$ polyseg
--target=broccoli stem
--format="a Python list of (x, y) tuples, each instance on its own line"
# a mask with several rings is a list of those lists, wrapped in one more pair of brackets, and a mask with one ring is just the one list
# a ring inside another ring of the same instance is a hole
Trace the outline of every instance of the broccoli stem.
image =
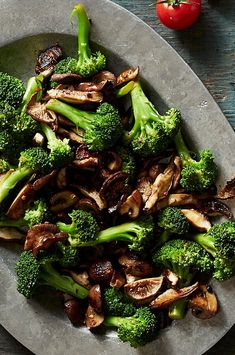
[(108, 327), (119, 327), (122, 322), (123, 322), (123, 318), (122, 317), (114, 316), (107, 316), (104, 320), (103, 324)]
[(186, 314), (186, 310), (187, 300), (188, 299), (184, 298), (173, 303), (169, 308), (168, 314), (169, 318), (177, 320), (183, 319), (184, 318)]
[(85, 130), (90, 123), (89, 122), (90, 119), (93, 119), (94, 115), (93, 113), (86, 112), (73, 107), (60, 101), (55, 99), (51, 99), (46, 105), (47, 108), (65, 116), (77, 126)]
[(26, 225), (25, 221), (21, 218), (22, 219), (14, 220), (9, 219), (1, 220), (0, 221), (0, 227), (13, 227), (18, 228), (25, 227)]
[(174, 139), (175, 143), (178, 153), (179, 154), (182, 161), (183, 166), (184, 164), (192, 162), (193, 160), (191, 157), (190, 153), (184, 141), (181, 131), (179, 130)]
[(74, 281), (71, 277), (67, 276), (61, 275), (50, 265), (52, 264), (47, 264), (43, 266), (43, 268), (42, 272), (40, 276), (40, 284), (50, 286), (58, 290), (69, 294), (81, 299), (87, 298), (89, 293), (87, 289), (74, 282)]
[(71, 17), (72, 17), (77, 14), (78, 24), (79, 22), (78, 31), (78, 51), (79, 59), (77, 64), (77, 68), (79, 68), (82, 63), (91, 56), (91, 51), (89, 45), (90, 22), (88, 18), (84, 7), (82, 4), (77, 4), (79, 5), (76, 5), (71, 13)]
[(42, 90), (42, 86), (40, 81), (35, 77), (31, 77), (28, 81), (25, 93), (23, 97), (22, 102), (20, 106), (21, 114), (25, 113), (29, 102), (33, 94), (37, 92), (41, 92)]
[(49, 148), (51, 144), (52, 145), (54, 141), (57, 142), (57, 140), (58, 140), (54, 131), (46, 124), (41, 124), (41, 126), (42, 130), (46, 137), (48, 142), (48, 146)]
[(31, 174), (31, 169), (22, 167), (14, 171), (10, 172), (1, 180), (0, 185), (0, 202), (2, 202), (7, 196), (10, 190), (12, 190), (17, 184), (20, 181)]
[(163, 245), (164, 243), (168, 241), (170, 236), (172, 233), (169, 231), (165, 230), (160, 236), (160, 238), (159, 238), (156, 246), (158, 247)]
[(199, 234), (193, 235), (191, 239), (198, 243), (199, 244), (209, 253), (214, 257), (216, 256), (216, 249), (214, 245), (214, 237), (209, 234), (201, 233), (197, 233)]

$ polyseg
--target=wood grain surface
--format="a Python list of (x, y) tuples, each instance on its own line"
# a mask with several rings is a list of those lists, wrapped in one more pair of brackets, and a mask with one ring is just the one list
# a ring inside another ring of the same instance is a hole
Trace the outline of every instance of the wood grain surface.
[[(212, 95), (224, 113), (231, 125), (235, 128), (235, 26), (235, 4), (234, 0), (202, 0), (203, 4), (201, 16), (199, 20), (194, 26), (187, 30), (176, 32), (166, 28), (160, 24), (155, 15), (155, 1), (145, 0), (116, 0), (115, 2), (131, 11), (142, 19), (162, 36), (183, 58), (191, 67), (209, 90)], [(30, 355), (31, 353), (20, 344), (0, 326), (0, 355)], [(206, 354), (207, 355), (235, 355), (235, 326)]]

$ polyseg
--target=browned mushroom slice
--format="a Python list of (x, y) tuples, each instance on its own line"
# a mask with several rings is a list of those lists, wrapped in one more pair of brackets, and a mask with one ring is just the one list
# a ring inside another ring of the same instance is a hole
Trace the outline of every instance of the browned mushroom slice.
[(76, 86), (76, 90), (88, 92), (93, 91), (98, 91), (96, 92), (102, 91), (102, 90), (108, 82), (106, 79), (97, 83), (93, 82), (85, 82), (81, 83)]
[(165, 169), (163, 173), (159, 174), (152, 185), (152, 191), (150, 196), (146, 202), (145, 205), (144, 210), (148, 211), (152, 208), (153, 208), (157, 201), (162, 199), (167, 196), (169, 192), (172, 185), (172, 182), (174, 177), (175, 167), (173, 163), (170, 163), (168, 167)]
[(191, 224), (196, 228), (201, 231), (209, 231), (211, 227), (211, 223), (210, 222), (206, 217), (205, 215), (194, 209), (182, 209), (181, 211), (186, 217)]
[(163, 284), (163, 279), (164, 281), (163, 275), (159, 277), (150, 278), (138, 280), (134, 282), (128, 283), (128, 284), (124, 286), (124, 289), (129, 298), (130, 298), (134, 301), (139, 304), (143, 304), (151, 302), (154, 299), (161, 289)]
[(80, 144), (83, 143), (83, 139), (82, 136), (79, 135), (73, 131), (69, 131), (61, 127), (59, 127), (57, 133), (60, 137), (65, 138), (67, 138), (71, 140), (72, 142)]
[(20, 242), (24, 240), (26, 236), (25, 234), (14, 228), (13, 228), (4, 227), (0, 228), (0, 243), (1, 241), (6, 242)]
[(92, 286), (92, 287), (89, 291), (88, 299), (89, 303), (97, 313), (101, 313), (102, 311), (102, 298), (100, 285), (97, 284), (97, 285)]
[(181, 289), (175, 290), (177, 289), (169, 289), (160, 295), (153, 301), (151, 302), (150, 307), (153, 309), (161, 309), (166, 308), (173, 303), (179, 299), (187, 297), (197, 290), (199, 286), (198, 282), (196, 282), (196, 283), (190, 286)]
[(137, 68), (131, 68), (126, 70), (120, 74), (118, 75), (117, 80), (117, 86), (132, 80), (136, 79), (136, 78), (139, 74), (139, 67), (135, 67)]
[(174, 160), (175, 168), (175, 172), (172, 185), (172, 189), (176, 190), (175, 189), (177, 188), (180, 181), (181, 175), (181, 161), (180, 157), (176, 156), (175, 156)]
[(62, 57), (62, 48), (57, 44), (55, 45), (50, 47), (38, 53), (37, 58), (35, 69), (36, 74), (43, 74), (44, 77), (50, 75), (54, 69), (55, 65), (59, 62)]
[(150, 196), (151, 196), (152, 190), (152, 185), (150, 177), (143, 177), (139, 179), (137, 183), (137, 189), (138, 189), (142, 196), (143, 203), (146, 203)]
[(81, 82), (82, 78), (79, 74), (67, 73), (63, 74), (53, 74), (51, 78), (52, 80), (53, 81), (59, 84), (70, 84), (77, 83)]
[(58, 128), (58, 124), (57, 117), (56, 113), (52, 111), (47, 109), (45, 105), (39, 102), (36, 102), (36, 94), (34, 94), (31, 98), (31, 99), (27, 107), (27, 112), (32, 118), (38, 122), (47, 124), (48, 125), (56, 132)]
[(59, 230), (55, 225), (47, 223), (36, 225), (35, 225), (28, 231), (25, 242), (24, 246), (24, 250), (32, 250), (34, 256), (36, 256), (40, 250), (47, 249), (52, 245), (57, 242), (59, 241), (63, 241), (67, 239), (67, 234), (65, 233), (59, 232)]
[(88, 273), (92, 281), (99, 283), (102, 282), (110, 282), (114, 271), (111, 262), (108, 260), (98, 260), (90, 265)]
[(97, 153), (91, 152), (88, 150), (86, 145), (82, 144), (77, 149), (75, 155), (75, 160), (73, 161), (73, 165), (79, 168), (94, 168), (98, 166), (99, 164), (99, 157)]
[(66, 190), (58, 192), (51, 197), (50, 201), (51, 205), (50, 210), (53, 212), (59, 212), (64, 210), (75, 205), (77, 203), (78, 199), (78, 197), (73, 192), (68, 190)]
[(103, 81), (105, 81), (111, 85), (113, 87), (117, 86), (116, 85), (116, 77), (113, 73), (104, 70), (100, 72), (94, 76), (93, 75), (92, 82), (99, 83)]
[(140, 278), (147, 277), (151, 275), (153, 271), (152, 265), (146, 260), (139, 258), (141, 257), (134, 253), (131, 253), (120, 256), (118, 260), (119, 264), (122, 266), (126, 273)]
[(204, 201), (200, 206), (200, 211), (205, 214), (209, 216), (220, 216), (222, 215), (228, 218), (228, 219), (232, 219), (233, 217), (233, 215), (230, 209), (226, 204), (221, 201), (215, 200), (211, 200), (209, 201)]
[(108, 168), (111, 172), (115, 172), (121, 169), (122, 163), (122, 161), (118, 154), (112, 151), (108, 151), (106, 155), (108, 155), (108, 159), (109, 161), (107, 166)]
[(111, 281), (110, 282), (110, 286), (113, 288), (119, 289), (120, 288), (126, 283), (126, 281), (125, 277), (121, 272), (114, 270)]
[(64, 310), (69, 319), (74, 326), (76, 326), (84, 324), (85, 320), (85, 310), (86, 312), (84, 305), (82, 301), (74, 298), (70, 298), (64, 302)]
[(133, 219), (137, 218), (140, 215), (142, 203), (142, 197), (139, 191), (138, 190), (134, 190), (130, 196), (122, 203), (119, 209), (119, 212), (121, 215), (128, 214), (129, 217)]
[(231, 199), (235, 197), (235, 177), (228, 181), (227, 181), (226, 185), (219, 191), (216, 197), (216, 198), (224, 200), (229, 199)]
[(88, 289), (92, 288), (91, 287), (91, 285), (89, 279), (88, 273), (85, 271), (81, 272), (77, 272), (72, 270), (66, 270), (70, 275), (75, 282), (84, 287)]
[(179, 278), (174, 272), (168, 269), (167, 269), (163, 271), (163, 276), (165, 277), (166, 281), (169, 286), (169, 288), (176, 288), (177, 284), (178, 284)]
[(89, 329), (95, 328), (99, 326), (103, 323), (104, 319), (104, 315), (96, 312), (94, 308), (90, 305), (89, 305), (86, 312), (85, 319), (86, 327)]
[(36, 192), (46, 185), (55, 177), (56, 171), (54, 171), (49, 174), (39, 178), (35, 180), (33, 180), (26, 184), (20, 191), (10, 206), (6, 214), (9, 218), (14, 219), (18, 219), (23, 216), (24, 213), (28, 207)]
[(158, 210), (168, 206), (174, 206), (191, 205), (197, 205), (199, 200), (198, 199), (198, 198), (190, 194), (184, 193), (174, 193), (176, 194), (171, 194), (169, 195), (165, 198), (160, 201), (158, 201), (157, 206), (156, 206)]
[(98, 207), (96, 203), (90, 199), (88, 198), (82, 198), (76, 203), (75, 207), (76, 209), (80, 209), (91, 212), (92, 213), (97, 216), (98, 216), (100, 212)]
[(162, 166), (163, 165), (158, 164), (154, 164), (150, 166), (148, 173), (148, 175), (153, 182), (161, 172), (162, 173), (164, 170)]
[(90, 198), (95, 201), (99, 209), (102, 210), (106, 208), (107, 207), (106, 202), (101, 196), (100, 193), (93, 189), (94, 190), (90, 190), (84, 187), (80, 186), (76, 187), (79, 189), (82, 194)]
[(216, 296), (213, 292), (210, 286), (202, 285), (200, 285), (199, 288), (198, 292), (189, 300), (188, 307), (192, 309), (192, 314), (196, 317), (202, 319), (208, 319), (212, 317), (217, 313), (218, 309), (218, 304)]
[(81, 104), (89, 102), (97, 102), (99, 103), (103, 101), (103, 97), (102, 93), (93, 91), (94, 92), (87, 92), (72, 90), (64, 89), (62, 90), (52, 89), (47, 92), (47, 94), (50, 98), (54, 99), (58, 99), (69, 103), (76, 104)]
[(104, 182), (100, 190), (100, 195), (103, 200), (107, 201), (107, 203), (109, 207), (114, 206), (118, 203), (120, 199), (124, 192), (124, 188), (126, 184), (126, 179), (128, 176), (128, 174), (123, 172), (116, 172), (107, 178)]

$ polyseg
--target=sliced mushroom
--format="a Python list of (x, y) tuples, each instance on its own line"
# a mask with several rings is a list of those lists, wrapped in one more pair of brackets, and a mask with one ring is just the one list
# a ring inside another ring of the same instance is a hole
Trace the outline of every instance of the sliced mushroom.
[(227, 181), (226, 185), (220, 190), (216, 196), (216, 198), (224, 200), (229, 199), (231, 199), (235, 197), (235, 177), (228, 181)]
[(169, 195), (165, 198), (158, 202), (156, 206), (158, 211), (159, 210), (168, 206), (173, 206), (192, 205), (198, 205), (199, 202), (198, 198), (193, 195), (185, 193), (175, 193)]
[(194, 209), (181, 209), (181, 211), (186, 217), (191, 224), (196, 228), (201, 231), (209, 231), (211, 227), (211, 223), (210, 222), (206, 217), (205, 215)]
[(85, 311), (84, 303), (80, 300), (74, 298), (70, 298), (64, 302), (64, 310), (69, 319), (74, 326), (76, 326), (84, 324), (85, 320)]
[(58, 192), (51, 197), (50, 201), (51, 205), (50, 210), (53, 212), (59, 212), (71, 207), (75, 205), (78, 201), (78, 197), (73, 192), (68, 190), (66, 190)]
[(136, 79), (139, 74), (139, 67), (135, 67), (137, 68), (132, 68), (125, 70), (125, 71), (118, 75), (117, 80), (117, 86), (122, 85), (122, 84), (132, 80)]
[(84, 287), (88, 289), (90, 289), (92, 287), (89, 280), (89, 276), (87, 272), (85, 271), (81, 272), (77, 272), (72, 270), (66, 270), (70, 275), (75, 282)]
[(150, 196), (151, 196), (152, 190), (152, 185), (150, 177), (143, 177), (139, 179), (138, 180), (137, 185), (137, 189), (138, 189), (142, 196), (143, 203), (146, 203)]
[(99, 164), (99, 156), (97, 153), (91, 152), (88, 149), (86, 145), (82, 144), (76, 149), (75, 158), (75, 159), (72, 164), (78, 168), (86, 168), (84, 169), (92, 168), (90, 169), (97, 167)]
[(181, 160), (179, 156), (175, 156), (174, 161), (175, 168), (175, 172), (172, 185), (172, 189), (175, 190), (177, 188), (180, 181), (181, 175)]
[(199, 286), (198, 282), (196, 282), (196, 283), (190, 286), (181, 289), (175, 290), (177, 289), (169, 289), (160, 295), (153, 301), (150, 304), (150, 308), (155, 309), (161, 309), (166, 308), (173, 303), (178, 300), (187, 297), (197, 290)]
[(131, 219), (135, 219), (139, 217), (141, 211), (142, 201), (142, 197), (139, 191), (138, 190), (134, 190), (131, 195), (127, 197), (127, 198), (121, 205), (119, 209), (120, 216), (121, 215), (128, 214), (128, 215)]
[(166, 280), (169, 287), (169, 288), (173, 288), (174, 289), (178, 285), (179, 277), (172, 271), (168, 269), (167, 269), (163, 271), (163, 275)]
[(93, 75), (92, 82), (99, 83), (105, 80), (110, 85), (113, 87), (117, 86), (116, 85), (116, 77), (113, 73), (104, 70), (100, 72), (94, 76)]
[(90, 199), (88, 198), (82, 198), (76, 203), (75, 207), (76, 209), (80, 209), (91, 212), (92, 213), (96, 216), (98, 216), (100, 212), (98, 207), (96, 203)]
[(100, 285), (96, 284), (98, 285), (91, 286), (93, 287), (89, 290), (89, 294), (88, 297), (89, 303), (93, 308), (96, 312), (100, 314), (102, 311), (102, 298)]
[(78, 74), (68, 73), (64, 73), (66, 74), (53, 74), (51, 78), (52, 80), (53, 81), (59, 84), (68, 84), (79, 83), (82, 79), (82, 77)]
[(204, 201), (200, 206), (200, 211), (204, 214), (208, 215), (209, 216), (220, 216), (222, 215), (228, 218), (229, 219), (233, 219), (233, 215), (230, 209), (226, 204), (221, 201), (215, 200), (211, 200), (209, 201)]
[(126, 279), (124, 275), (121, 272), (114, 270), (110, 283), (110, 286), (113, 288), (119, 289), (120, 288), (126, 283)]
[(106, 156), (108, 156), (108, 166), (107, 164), (108, 169), (112, 172), (115, 172), (121, 169), (122, 163), (122, 161), (118, 154), (112, 151), (108, 151), (107, 153), (106, 151)]
[(94, 91), (98, 91), (96, 92), (102, 91), (105, 86), (108, 82), (106, 79), (97, 83), (93, 82), (83, 82), (77, 85), (76, 88), (78, 90), (87, 92)]
[(99, 283), (102, 282), (108, 283), (110, 282), (114, 271), (111, 262), (108, 260), (100, 260), (95, 262), (90, 265), (88, 273), (92, 281)]
[(24, 250), (29, 251), (27, 250), (32, 250), (33, 255), (36, 256), (40, 250), (48, 249), (51, 246), (55, 243), (59, 241), (63, 241), (67, 239), (67, 234), (65, 233), (60, 232), (58, 228), (55, 225), (47, 223), (36, 225), (35, 225), (28, 231), (25, 242), (24, 246)]
[(140, 279), (140, 277), (137, 277), (125, 271), (125, 276), (127, 285), (128, 284), (134, 282)]
[(90, 305), (89, 305), (86, 312), (85, 318), (85, 322), (86, 326), (88, 329), (92, 329), (97, 327), (101, 325), (103, 323), (104, 319), (104, 315), (100, 313), (97, 313), (94, 308)]
[(80, 144), (83, 143), (83, 139), (82, 136), (79, 135), (73, 131), (69, 131), (61, 127), (59, 127), (57, 133), (60, 137), (64, 138), (68, 138), (69, 139), (74, 143)]
[(163, 280), (164, 280), (163, 276), (159, 276), (161, 277), (158, 277), (143, 279), (132, 282), (124, 286), (124, 289), (129, 298), (131, 299), (140, 305), (145, 304), (150, 302), (154, 299), (161, 289), (163, 284)]
[(100, 193), (93, 189), (94, 190), (90, 190), (86, 188), (81, 186), (77, 186), (77, 187), (83, 195), (84, 195), (90, 198), (95, 201), (95, 202), (100, 210), (102, 210), (106, 208), (107, 207), (106, 202), (102, 197), (100, 194)]
[(59, 62), (62, 57), (62, 48), (57, 44), (56, 44), (38, 53), (37, 58), (35, 69), (36, 74), (43, 74), (44, 78), (50, 75), (54, 69), (55, 65)]
[(64, 189), (68, 185), (67, 176), (67, 168), (63, 168), (59, 170), (57, 174), (56, 181), (57, 187), (60, 189)]
[(52, 89), (47, 92), (48, 96), (53, 99), (58, 99), (69, 103), (76, 104), (83, 104), (89, 102), (97, 102), (99, 103), (103, 101), (103, 97), (102, 93), (94, 91), (90, 92), (88, 92), (72, 90), (65, 89), (61, 90), (56, 89)]
[(15, 228), (3, 227), (1, 227), (0, 230), (0, 242), (20, 242), (25, 240), (26, 235)]
[(208, 319), (214, 316), (218, 311), (218, 302), (216, 296), (212, 290), (213, 289), (209, 286), (205, 285), (200, 285), (199, 288), (198, 292), (189, 300), (188, 307), (192, 309), (192, 314), (196, 317), (200, 319)]
[(153, 271), (153, 267), (152, 266), (148, 261), (143, 259), (138, 255), (134, 253), (131, 253), (120, 256), (118, 260), (119, 263), (123, 268), (127, 274), (130, 274), (136, 277), (140, 277), (141, 278), (147, 277), (151, 275)]
[(100, 195), (103, 200), (107, 201), (108, 207), (116, 206), (124, 192), (124, 188), (126, 184), (126, 179), (129, 175), (123, 172), (116, 172), (107, 178), (104, 182), (100, 190)]
[(47, 124), (48, 125), (55, 131), (57, 131), (58, 127), (58, 125), (57, 116), (55, 112), (48, 109), (47, 109), (45, 105), (41, 103), (36, 101), (36, 94), (34, 94), (31, 98), (29, 103), (27, 107), (27, 112), (32, 118), (38, 122)]

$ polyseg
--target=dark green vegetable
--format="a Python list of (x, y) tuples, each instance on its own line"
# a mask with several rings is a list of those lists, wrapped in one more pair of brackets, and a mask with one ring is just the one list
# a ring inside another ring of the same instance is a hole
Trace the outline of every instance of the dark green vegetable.
[(119, 156), (122, 160), (121, 171), (127, 173), (128, 175), (127, 181), (131, 183), (134, 179), (136, 171), (136, 162), (134, 157), (130, 151), (128, 149), (121, 146), (120, 146), (116, 148), (116, 151)]
[(182, 165), (181, 178), (180, 182), (183, 188), (184, 188), (189, 192), (202, 192), (208, 189), (215, 184), (217, 176), (217, 169), (212, 151), (208, 150), (202, 150), (199, 154), (199, 159), (197, 160), (193, 159), (190, 152), (187, 147), (183, 139), (182, 133), (179, 131), (175, 138), (175, 143), (179, 156), (180, 156)]
[(21, 254), (19, 260), (16, 265), (17, 281), (17, 290), (21, 293), (27, 298), (31, 298), (35, 293), (39, 285), (49, 286), (55, 289), (69, 294), (82, 299), (88, 297), (88, 290), (74, 282), (72, 278), (70, 277), (59, 274), (53, 265), (58, 259), (58, 255), (53, 255), (46, 257), (40, 256), (36, 259), (30, 251), (26, 251)]
[(121, 136), (123, 132), (123, 130), (120, 117), (117, 109), (114, 108), (111, 104), (105, 103), (101, 104), (95, 113), (91, 112), (83, 111), (66, 104), (54, 99), (49, 101), (46, 105), (47, 108), (56, 112), (63, 115), (73, 122), (76, 126), (82, 128), (85, 132), (83, 137), (84, 141), (87, 145), (89, 150), (101, 151), (109, 148), (113, 146)]
[(121, 291), (114, 288), (109, 288), (105, 290), (103, 295), (104, 299), (104, 305), (105, 313), (106, 315), (121, 316), (125, 317), (130, 316), (131, 316), (136, 312), (136, 308), (133, 303), (128, 297), (126, 294)]
[(4, 104), (8, 104), (13, 107), (16, 108), (18, 107), (22, 100), (25, 90), (23, 82), (15, 77), (7, 74), (7, 73), (0, 72), (0, 102), (3, 102)]
[(213, 256), (214, 260), (214, 270), (213, 277), (219, 280), (223, 281), (228, 279), (235, 275), (235, 222), (225, 222), (223, 223), (214, 225), (207, 233), (202, 233), (192, 236), (193, 240), (198, 243), (209, 253)]
[(80, 257), (78, 249), (73, 247), (69, 244), (67, 243), (57, 242), (56, 245), (56, 249), (59, 254), (58, 264), (62, 267), (64, 268), (68, 268), (77, 266), (80, 260)]
[(147, 307), (143, 307), (138, 309), (134, 315), (129, 317), (124, 317), (110, 316), (106, 317), (104, 321), (104, 325), (111, 327), (117, 327), (118, 337), (124, 342), (129, 342), (131, 346), (136, 348), (144, 345), (151, 341), (155, 338), (158, 327), (158, 323), (157, 318)]
[(131, 92), (132, 105), (134, 114), (134, 124), (131, 131), (127, 132), (124, 138), (124, 141), (132, 146), (133, 151), (138, 155), (146, 157), (156, 155), (165, 150), (179, 129), (181, 122), (181, 116), (179, 111), (175, 109), (170, 109), (163, 117), (159, 114), (153, 105), (148, 99), (144, 93), (142, 88), (140, 82), (136, 82)]

